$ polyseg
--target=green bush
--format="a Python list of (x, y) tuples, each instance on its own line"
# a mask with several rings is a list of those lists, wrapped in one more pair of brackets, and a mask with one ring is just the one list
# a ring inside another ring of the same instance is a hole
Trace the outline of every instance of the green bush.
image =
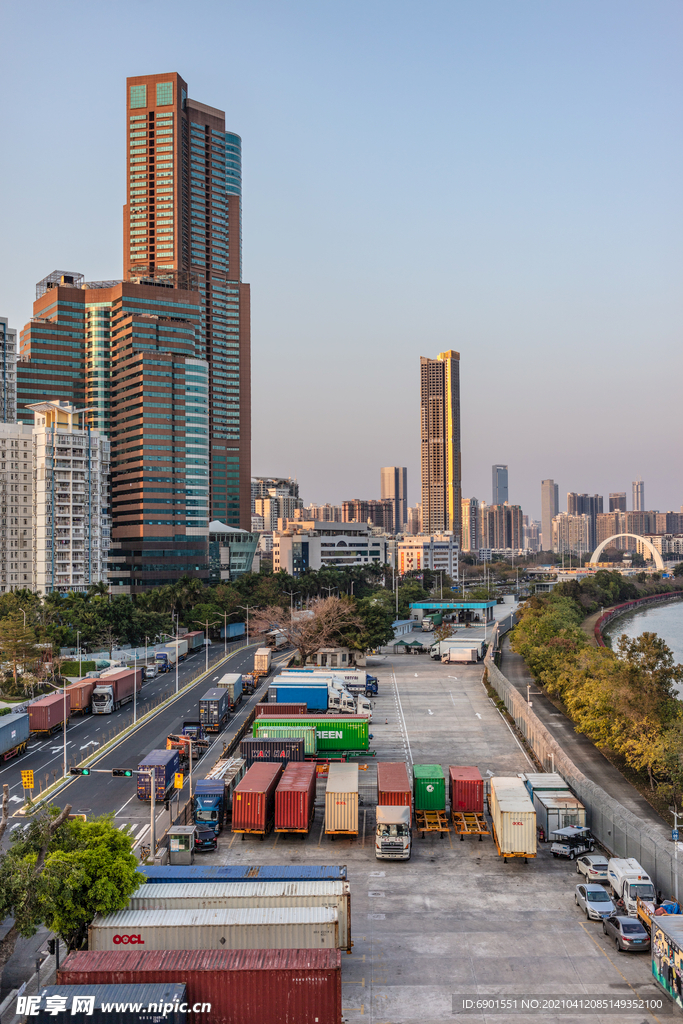
[(78, 661), (64, 661), (61, 666), (60, 671), (61, 675), (69, 677), (76, 676), (84, 676), (87, 672), (96, 670), (96, 665), (95, 661), (87, 660), (81, 660), (80, 665)]

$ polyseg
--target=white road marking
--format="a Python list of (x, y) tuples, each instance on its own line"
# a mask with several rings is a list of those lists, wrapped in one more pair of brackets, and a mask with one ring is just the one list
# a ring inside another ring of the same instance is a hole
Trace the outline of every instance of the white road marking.
[(87, 742), (86, 744), (79, 747), (79, 750), (83, 751), (84, 750), (91, 746), (99, 746), (99, 741), (95, 740), (92, 740)]
[(115, 813), (114, 817), (117, 817), (121, 815), (121, 813), (128, 805), (137, 795), (137, 793), (134, 793), (119, 810)]
[(433, 711), (431, 709), (427, 709), (429, 715), (433, 715)]
[(22, 803), (24, 802), (22, 797), (18, 796), (12, 796), (9, 798), (9, 802), (17, 802)]
[(475, 713), (475, 716), (480, 719), (482, 718), (481, 714), (479, 713)]

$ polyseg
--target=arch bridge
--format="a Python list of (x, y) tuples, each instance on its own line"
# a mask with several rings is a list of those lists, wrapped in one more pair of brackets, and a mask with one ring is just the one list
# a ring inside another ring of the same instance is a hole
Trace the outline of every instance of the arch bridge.
[(619, 533), (609, 537), (602, 541), (594, 551), (591, 557), (591, 563), (597, 563), (604, 549), (613, 541), (623, 537), (628, 537), (633, 538), (641, 542), (644, 547), (651, 553), (657, 569), (664, 570), (664, 563), (660, 553), (651, 542), (642, 536), (631, 533)]

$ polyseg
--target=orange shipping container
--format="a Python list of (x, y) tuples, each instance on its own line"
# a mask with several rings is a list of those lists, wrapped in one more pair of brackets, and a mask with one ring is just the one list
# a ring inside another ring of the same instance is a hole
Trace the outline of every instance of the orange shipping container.
[(289, 762), (277, 787), (275, 795), (275, 831), (308, 833), (315, 811), (316, 781), (316, 765), (312, 763), (301, 763)]
[(251, 832), (264, 834), (270, 831), (274, 816), (275, 791), (283, 771), (283, 765), (279, 763), (261, 762), (252, 765), (233, 792), (232, 819), (232, 830), (236, 832)]
[(91, 699), (93, 690), (97, 680), (93, 678), (87, 678), (74, 682), (68, 688), (70, 699), (71, 714), (79, 713), (84, 714), (89, 713), (91, 709)]
[[(64, 721), (64, 698), (63, 691), (45, 696), (28, 707), (30, 731), (51, 733), (61, 726)], [(66, 717), (68, 722), (70, 711), (70, 697), (68, 687), (66, 693)]]
[(411, 824), (412, 822), (412, 788), (410, 783), (405, 762), (378, 762), (377, 767), (377, 806), (407, 806), (411, 811)]

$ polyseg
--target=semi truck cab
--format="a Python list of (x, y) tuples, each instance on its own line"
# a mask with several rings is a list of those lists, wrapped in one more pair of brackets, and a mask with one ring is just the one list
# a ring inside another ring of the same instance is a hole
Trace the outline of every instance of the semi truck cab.
[(412, 851), (411, 810), (408, 806), (380, 806), (376, 807), (375, 855), (377, 859), (389, 859), (410, 860)]

